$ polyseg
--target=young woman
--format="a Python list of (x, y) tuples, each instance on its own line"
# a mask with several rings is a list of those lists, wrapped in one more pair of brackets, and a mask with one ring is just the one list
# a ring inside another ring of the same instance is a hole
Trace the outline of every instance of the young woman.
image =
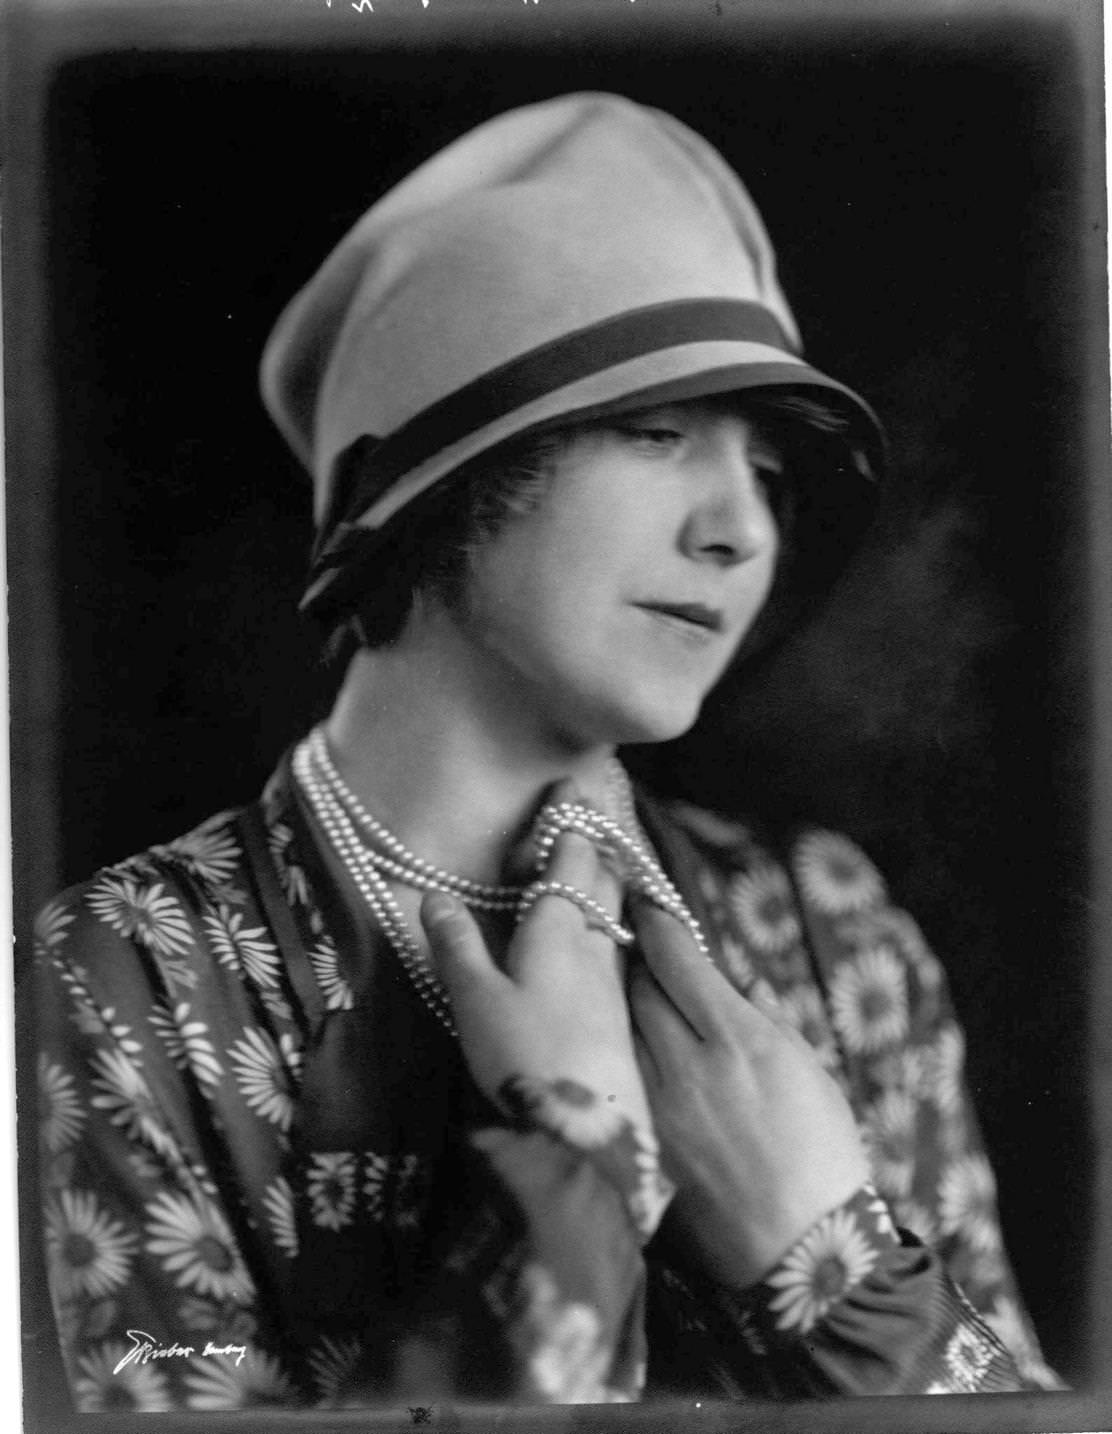
[(502, 116), (447, 148), (373, 206), (284, 313), (264, 357), (264, 397), (315, 480), (317, 543), (304, 605), (349, 664), (332, 716), (284, 759), (261, 801), (114, 867), (50, 904), (39, 920), (43, 1183), (51, 1287), (74, 1401), (82, 1409), (429, 1400), (609, 1401), (671, 1393), (741, 1396), (1001, 1390), (1051, 1383), (1018, 1300), (1001, 1245), (990, 1173), (961, 1084), (961, 1043), (939, 966), (868, 860), (841, 836), (814, 830), (776, 854), (747, 827), (634, 790), (616, 751), (684, 734), (718, 681), (824, 590), (861, 534), (883, 453), (875, 419), (859, 397), (804, 363), (759, 214), (721, 158), (676, 120), (609, 95), (576, 95)]

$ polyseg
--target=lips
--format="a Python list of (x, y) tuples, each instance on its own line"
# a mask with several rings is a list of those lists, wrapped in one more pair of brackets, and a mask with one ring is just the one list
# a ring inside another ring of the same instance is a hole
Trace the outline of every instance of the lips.
[(690, 624), (694, 628), (714, 633), (720, 633), (725, 627), (725, 614), (720, 610), (701, 603), (654, 602), (641, 602), (634, 604), (642, 610)]

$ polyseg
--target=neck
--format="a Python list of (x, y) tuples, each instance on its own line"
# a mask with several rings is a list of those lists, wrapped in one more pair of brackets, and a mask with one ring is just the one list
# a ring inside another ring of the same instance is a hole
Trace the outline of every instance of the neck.
[(607, 804), (606, 774), (612, 748), (576, 746), (529, 717), (534, 708), (500, 675), (493, 681), (476, 666), (473, 652), (458, 653), (442, 641), (427, 649), (417, 635), (397, 647), (358, 654), (352, 662), (325, 730), (339, 773), (371, 812), (422, 858), (459, 875), (486, 882), (515, 879), (522, 874), (513, 851), (527, 831), (548, 788), (562, 778), (572, 778), (581, 796), (604, 809)]

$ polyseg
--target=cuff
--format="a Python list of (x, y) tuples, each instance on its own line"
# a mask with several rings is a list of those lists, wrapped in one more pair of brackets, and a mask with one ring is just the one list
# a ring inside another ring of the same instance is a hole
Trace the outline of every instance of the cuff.
[(1011, 1358), (950, 1280), (939, 1257), (910, 1234), (894, 1229), (887, 1207), (871, 1185), (864, 1185), (845, 1203), (819, 1219), (756, 1285), (742, 1292), (717, 1285), (710, 1293), (724, 1339), (740, 1342), (739, 1379), (767, 1397), (1008, 1391), (1022, 1388)]
[(673, 1195), (675, 1186), (661, 1172), (658, 1145), (653, 1132), (637, 1125), (590, 1089), (568, 1079), (548, 1080), (519, 1076), (506, 1080), (499, 1093), (503, 1105), (522, 1129), (539, 1129), (587, 1159), (617, 1191), (643, 1246), (652, 1237)]
[(844, 1203), (819, 1219), (754, 1287), (738, 1298), (744, 1302), (748, 1319), (768, 1341), (783, 1341), (806, 1335), (879, 1266), (891, 1250), (901, 1249), (901, 1241), (886, 1204), (868, 1182)]

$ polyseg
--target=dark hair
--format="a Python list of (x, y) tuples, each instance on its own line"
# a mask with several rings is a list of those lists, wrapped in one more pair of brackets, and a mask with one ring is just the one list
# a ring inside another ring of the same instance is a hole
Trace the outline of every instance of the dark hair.
[[(540, 500), (553, 473), (558, 454), (568, 443), (571, 429), (528, 434), (505, 443), (457, 469), (406, 508), (383, 531), (365, 568), (364, 596), (337, 619), (326, 636), (326, 655), (332, 661), (345, 661), (356, 646), (375, 648), (391, 645), (400, 635), (419, 591), (435, 596), (451, 608), (462, 600), (471, 556), (513, 517), (531, 511)], [(366, 451), (349, 454), (345, 482), (352, 482), (351, 465), (364, 466), (372, 459)]]
[[(326, 655), (334, 661), (345, 661), (356, 647), (380, 648), (397, 641), (418, 593), (432, 594), (451, 607), (462, 602), (470, 561), (477, 550), (515, 516), (535, 509), (547, 488), (559, 456), (580, 426), (573, 422), (511, 440), (456, 470), (404, 510), (376, 536), (358, 568), (360, 594), (334, 621), (326, 637)], [(781, 537), (777, 589), (798, 566), (801, 523), (807, 531), (807, 549), (832, 548), (821, 567), (844, 563), (837, 532), (859, 526), (840, 506), (852, 503), (849, 489), (861, 488), (868, 461), (863, 449), (852, 441), (850, 422), (833, 403), (819, 402), (809, 393), (780, 388), (741, 393), (737, 406), (766, 432), (785, 457), (785, 479), (771, 496)], [(355, 445), (344, 457), (343, 483), (357, 482), (367, 464), (373, 462), (373, 449)], [(858, 470), (854, 486), (839, 480), (850, 465)], [(805, 587), (823, 578), (808, 574)]]

